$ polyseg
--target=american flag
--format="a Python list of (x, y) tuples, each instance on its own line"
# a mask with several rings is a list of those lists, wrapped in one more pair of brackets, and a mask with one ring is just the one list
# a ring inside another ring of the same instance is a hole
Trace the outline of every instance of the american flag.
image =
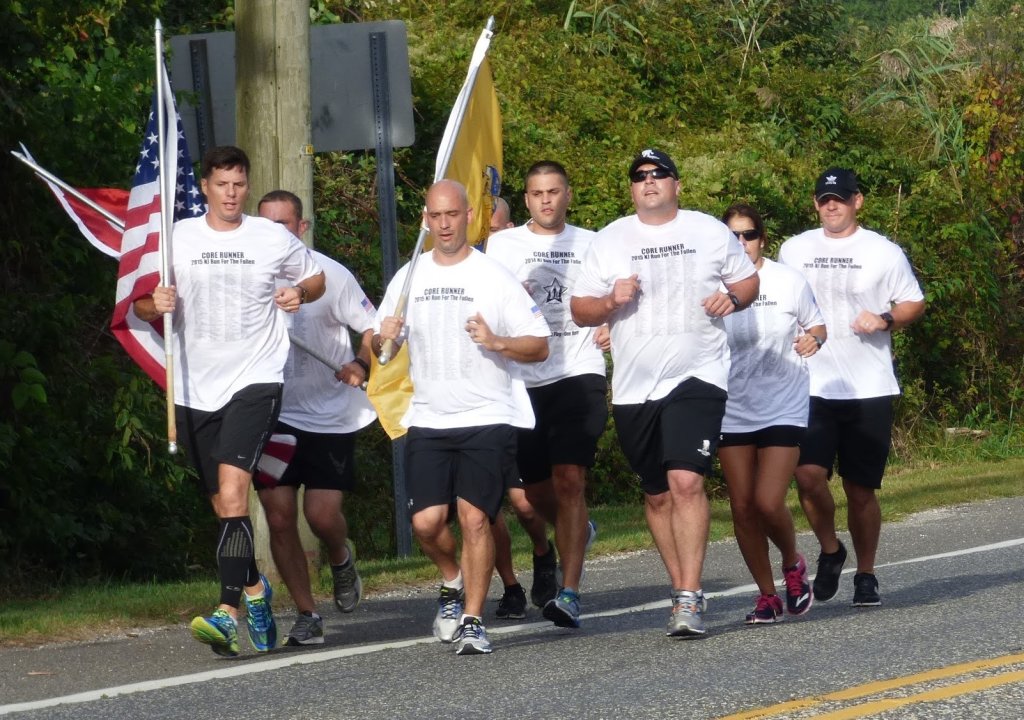
[(155, 91), (128, 202), (125, 229), (122, 240), (114, 311), (111, 328), (115, 336), (135, 362), (162, 388), (166, 389), (163, 318), (150, 323), (140, 319), (134, 314), (133, 303), (136, 299), (151, 294), (158, 284), (161, 263), (159, 243), (161, 220), (160, 207), (159, 166), (162, 159), (175, 175), (174, 220), (203, 215), (206, 211), (205, 200), (196, 182), (181, 122), (174, 105), (173, 94), (163, 72), (167, 135), (174, 138), (177, 153), (160, 153), (158, 131), (158, 97)]

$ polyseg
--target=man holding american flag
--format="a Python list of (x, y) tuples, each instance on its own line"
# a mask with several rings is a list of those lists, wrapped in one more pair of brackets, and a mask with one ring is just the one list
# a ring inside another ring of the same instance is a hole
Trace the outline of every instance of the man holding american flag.
[[(177, 436), (207, 489), (220, 524), (217, 554), (221, 586), (220, 604), (210, 617), (197, 617), (191, 622), (192, 635), (222, 656), (238, 655), (236, 624), (239, 604), (244, 586), (250, 642), (259, 653), (275, 647), (278, 638), (271, 608), (272, 589), (255, 564), (252, 524), (248, 515), (248, 492), (256, 464), (277, 420), (289, 342), (284, 320), (278, 309), (295, 313), (301, 304), (318, 299), (325, 290), (324, 276), (309, 250), (280, 224), (243, 214), (249, 191), (249, 159), (241, 149), (227, 146), (210, 149), (203, 158), (201, 187), (209, 202), (206, 215), (176, 222), (173, 233), (173, 281), (132, 302), (134, 313), (142, 322), (152, 322), (166, 313), (173, 313), (174, 374)], [(288, 286), (276, 288), (277, 278), (286, 279)]]

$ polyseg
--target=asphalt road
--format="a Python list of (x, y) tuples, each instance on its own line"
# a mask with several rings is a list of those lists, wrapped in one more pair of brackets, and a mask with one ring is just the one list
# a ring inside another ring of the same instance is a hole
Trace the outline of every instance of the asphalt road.
[[(98, 642), (0, 650), (0, 713), (23, 720), (73, 718), (198, 720), (242, 717), (307, 720), (334, 718), (795, 718), (980, 718), (1018, 720), (1024, 715), (1024, 499), (1016, 498), (927, 512), (884, 527), (878, 569), (883, 607), (853, 609), (851, 564), (835, 599), (815, 605), (808, 615), (771, 626), (745, 626), (742, 621), (755, 593), (732, 540), (711, 545), (705, 572), (709, 636), (695, 640), (669, 639), (662, 632), (669, 610), (666, 573), (654, 551), (590, 560), (583, 594), (584, 618), (581, 630), (554, 629), (532, 607), (527, 619), (514, 624), (485, 618), (496, 651), (490, 656), (459, 657), (429, 636), (436, 590), (426, 589), (366, 598), (354, 614), (344, 617), (326, 607), (328, 642), (317, 649), (281, 649), (259, 657), (244, 644), (240, 659), (221, 659), (190, 639), (185, 625)], [(802, 535), (799, 544), (812, 563), (817, 550), (812, 536)], [(495, 585), (487, 614), (492, 614), (498, 593)], [(286, 632), (292, 619), (283, 614), (278, 620)]]

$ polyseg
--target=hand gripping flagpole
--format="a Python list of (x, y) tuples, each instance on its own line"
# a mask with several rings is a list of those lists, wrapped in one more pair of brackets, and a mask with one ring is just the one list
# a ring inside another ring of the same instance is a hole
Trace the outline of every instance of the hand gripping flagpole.
[[(155, 43), (158, 141), (159, 153), (158, 178), (160, 197), (160, 285), (166, 287), (171, 283), (170, 272), (170, 245), (173, 223), (172, 198), (176, 177), (177, 143), (173, 143), (173, 149), (168, 149), (167, 124), (168, 116), (166, 102), (172, 101), (164, 63), (162, 25), (158, 18), (155, 23)], [(163, 313), (163, 333), (165, 357), (168, 453), (174, 455), (177, 451), (177, 441), (174, 398), (173, 329), (173, 313)]]
[[(476, 43), (465, 82), (460, 90), (441, 141), (435, 168), (434, 182), (444, 179), (464, 117), (466, 113), (480, 67), (486, 57), (493, 34), (494, 17), (491, 16)], [(395, 309), (395, 315), (400, 318), (404, 318), (414, 270), (429, 231), (425, 226), (421, 226), (416, 244), (409, 262), (409, 267)], [(378, 360), (382, 367), (389, 362), (394, 352), (394, 341), (389, 339), (383, 342)]]

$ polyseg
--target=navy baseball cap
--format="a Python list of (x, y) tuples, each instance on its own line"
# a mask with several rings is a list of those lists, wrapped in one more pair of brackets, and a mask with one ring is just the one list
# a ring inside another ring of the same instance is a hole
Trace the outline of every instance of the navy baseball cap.
[(858, 181), (855, 173), (851, 170), (845, 168), (833, 167), (824, 171), (816, 182), (814, 195), (815, 199), (819, 201), (828, 196), (834, 196), (845, 202), (860, 192)]
[(659, 150), (652, 148), (648, 148), (641, 151), (633, 161), (629, 169), (628, 176), (632, 176), (635, 171), (641, 166), (645, 164), (652, 164), (669, 172), (674, 179), (678, 180), (678, 172), (676, 166), (670, 157), (665, 153)]

